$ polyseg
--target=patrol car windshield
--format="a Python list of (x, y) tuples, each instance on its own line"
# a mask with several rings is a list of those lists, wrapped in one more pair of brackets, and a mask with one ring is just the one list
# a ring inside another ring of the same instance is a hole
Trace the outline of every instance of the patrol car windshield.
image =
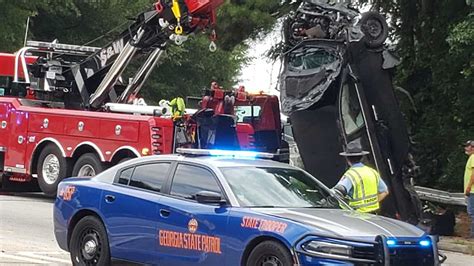
[(220, 169), (236, 197), (241, 207), (272, 207), (293, 208), (297, 207), (316, 208), (339, 208), (340, 202), (329, 193), (327, 189), (312, 177), (302, 171), (294, 169), (259, 167), (226, 167)]

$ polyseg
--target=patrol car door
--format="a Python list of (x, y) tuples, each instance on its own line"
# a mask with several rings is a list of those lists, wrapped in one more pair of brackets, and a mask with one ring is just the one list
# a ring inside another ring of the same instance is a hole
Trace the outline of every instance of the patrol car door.
[(163, 197), (160, 192), (169, 174), (171, 163), (167, 162), (149, 162), (145, 164), (138, 164), (118, 171), (112, 190), (104, 190), (102, 197), (104, 201), (101, 205), (101, 211), (104, 216), (109, 238), (109, 242), (111, 250), (111, 255), (115, 258), (131, 261), (138, 261), (151, 264), (155, 264), (158, 259), (156, 251), (157, 246), (156, 239), (157, 222), (158, 210), (161, 209), (160, 201)]
[(225, 253), (224, 234), (226, 233), (229, 208), (219, 204), (206, 204), (197, 202), (196, 194), (203, 191), (218, 193), (224, 195), (216, 177), (211, 170), (200, 166), (184, 163), (178, 163), (175, 170), (174, 175), (169, 185), (169, 196), (162, 199), (163, 208), (159, 210), (158, 225), (158, 248), (160, 255), (159, 265), (223, 265)]

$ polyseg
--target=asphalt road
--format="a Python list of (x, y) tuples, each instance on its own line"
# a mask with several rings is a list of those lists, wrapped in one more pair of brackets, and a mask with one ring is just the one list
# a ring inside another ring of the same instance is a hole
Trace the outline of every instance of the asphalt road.
[(58, 265), (71, 265), (69, 253), (62, 251), (57, 245), (54, 237), (53, 228), (52, 212), (53, 200), (46, 198), (41, 193), (20, 193), (12, 195), (0, 192), (0, 265), (33, 265), (37, 264)]
[[(69, 253), (62, 251), (57, 245), (53, 234), (52, 212), (53, 200), (45, 197), (39, 193), (10, 193), (0, 192), (0, 265), (34, 265), (38, 264), (55, 265), (71, 265), (69, 257)], [(442, 252), (449, 257), (443, 265), (458, 266), (474, 265), (474, 256), (470, 256), (459, 253), (447, 252)]]

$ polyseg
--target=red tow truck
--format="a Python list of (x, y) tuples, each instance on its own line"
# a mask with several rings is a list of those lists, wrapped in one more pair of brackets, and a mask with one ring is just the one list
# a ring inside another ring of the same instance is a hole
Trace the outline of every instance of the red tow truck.
[[(243, 88), (227, 91), (214, 84), (206, 90), (197, 112), (187, 113), (168, 105), (150, 106), (141, 104), (137, 96), (144, 83), (156, 65), (166, 46), (172, 43), (179, 45), (187, 39), (190, 33), (215, 24), (215, 10), (224, 1), (220, 0), (198, 1), (187, 0), (180, 7), (177, 1), (162, 1), (155, 2), (152, 10), (140, 14), (134, 23), (114, 41), (102, 48), (66, 44), (30, 41), (15, 54), (0, 54), (0, 171), (3, 183), (20, 182), (26, 183), (37, 177), (41, 190), (48, 195), (55, 195), (58, 183), (67, 176), (89, 176), (97, 174), (110, 166), (131, 158), (155, 154), (173, 153), (177, 147), (207, 147), (256, 149), (275, 153), (279, 151), (281, 138), (280, 111), (277, 97), (263, 94), (251, 95), (245, 92)], [(138, 55), (147, 56), (145, 61), (128, 84), (124, 84), (122, 75), (126, 67)]]

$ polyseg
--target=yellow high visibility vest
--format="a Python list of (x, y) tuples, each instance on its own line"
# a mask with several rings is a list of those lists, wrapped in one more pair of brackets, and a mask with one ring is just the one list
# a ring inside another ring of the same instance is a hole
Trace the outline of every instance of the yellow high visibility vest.
[(350, 180), (352, 184), (352, 198), (349, 203), (350, 206), (357, 210), (361, 212), (371, 212), (375, 211), (379, 209), (378, 194), (378, 186), (380, 177), (376, 170), (364, 165), (365, 166), (352, 167), (345, 172), (344, 176)]
[(185, 111), (185, 104), (184, 99), (180, 97), (176, 97), (170, 101), (170, 106), (172, 110), (172, 115), (175, 117), (179, 117), (183, 115)]

